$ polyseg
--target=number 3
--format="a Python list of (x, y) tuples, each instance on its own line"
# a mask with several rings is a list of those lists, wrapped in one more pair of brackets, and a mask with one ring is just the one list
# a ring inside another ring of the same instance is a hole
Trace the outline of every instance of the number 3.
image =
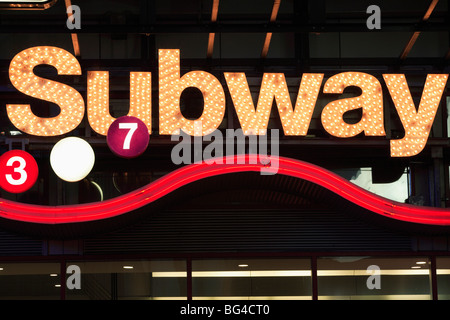
[(39, 172), (38, 166), (36, 161), (31, 154), (23, 150), (10, 150), (0, 156), (0, 188), (8, 192), (15, 193), (19, 193), (27, 191), (34, 185), (37, 180)]
[(137, 129), (138, 128), (138, 124), (136, 123), (119, 123), (119, 129), (129, 129), (129, 131), (126, 136), (124, 140), (123, 147), (124, 150), (129, 150), (130, 148), (130, 144), (132, 137), (134, 133)]
[(25, 159), (19, 156), (13, 156), (7, 161), (6, 166), (11, 167), (12, 167), (15, 162), (19, 162), (19, 166), (15, 168), (14, 167), (14, 172), (21, 174), (19, 179), (14, 179), (11, 174), (6, 174), (6, 180), (12, 185), (21, 185), (25, 183), (27, 179), (27, 172), (23, 169), (26, 167), (26, 163)]

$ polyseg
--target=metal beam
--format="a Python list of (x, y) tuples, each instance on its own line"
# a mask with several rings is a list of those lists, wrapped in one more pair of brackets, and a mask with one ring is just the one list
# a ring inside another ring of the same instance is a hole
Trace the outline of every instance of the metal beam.
[[(309, 58), (305, 63), (306, 66), (318, 72), (324, 72), (331, 75), (338, 73), (338, 70), (348, 70), (366, 72), (375, 75), (380, 75), (383, 73), (391, 72), (393, 67), (398, 71), (410, 75), (424, 75), (424, 70), (447, 73), (450, 71), (450, 62), (438, 57), (420, 58), (410, 58), (405, 62), (401, 63), (398, 58), (335, 58)], [(194, 68), (202, 69), (207, 68), (214, 72), (217, 67), (217, 72), (223, 72), (223, 67), (231, 68), (237, 71), (245, 72), (249, 75), (256, 74), (258, 77), (262, 72), (254, 66), (260, 66), (260, 58), (224, 58), (207, 60), (203, 58), (182, 58), (181, 69), (186, 72)], [(101, 68), (107, 70), (115, 70), (136, 71), (140, 70), (153, 71), (158, 69), (158, 59), (128, 59), (124, 58), (112, 59), (84, 59), (80, 58), (79, 61), (83, 70), (83, 75), (86, 70), (94, 68)], [(276, 67), (287, 76), (297, 76), (302, 73), (296, 70), (297, 58), (266, 58), (264, 61), (264, 66), (269, 67)], [(0, 59), (0, 75), (8, 78), (7, 72), (12, 59)], [(50, 80), (57, 75), (49, 74)]]
[(408, 42), (404, 48), (400, 56), (400, 60), (404, 60), (410, 52), (420, 34), (420, 32), (414, 32), (410, 38)]
[(446, 60), (450, 59), (450, 49), (449, 49), (446, 54), (445, 59)]
[[(421, 32), (417, 31), (415, 32), (414, 32), (403, 50), (403, 51), (400, 56), (400, 59), (403, 60), (407, 57), (415, 43)], [(427, 10), (422, 19), (423, 22), (426, 22), (428, 20), (436, 6), (439, 0), (432, 0)]]
[[(367, 32), (366, 24), (344, 23), (310, 24), (306, 23), (278, 22), (272, 24), (264, 23), (184, 23), (177, 24), (163, 23), (152, 23), (144, 25), (136, 24), (90, 24), (84, 19), (83, 27), (77, 31), (77, 34), (101, 33), (106, 34), (133, 34), (194, 33), (265, 33), (269, 32), (274, 33), (305, 33), (318, 32), (322, 33), (351, 32)], [(44, 34), (49, 33), (72, 33), (72, 31), (59, 23), (49, 24), (40, 24), (20, 25), (2, 23), (0, 26), (0, 34), (10, 33), (11, 34), (21, 33), (25, 34), (40, 33)], [(450, 24), (445, 22), (430, 22), (423, 24), (400, 22), (395, 23), (385, 23), (381, 29), (376, 32), (413, 32), (450, 31)]]
[[(215, 33), (209, 33), (208, 44), (207, 53), (207, 57), (210, 58), (212, 57), (214, 45), (215, 35)], [(217, 21), (218, 9), (219, 4), (219, 0), (213, 0), (213, 3), (211, 17), (211, 22), (214, 23)]]
[[(272, 33), (268, 32), (266, 35), (261, 55), (261, 58), (266, 58), (270, 44), (272, 35)], [(278, 12), (280, 6), (281, 0), (274, 0), (270, 20), (271, 23), (273, 23), (277, 20), (276, 19)]]

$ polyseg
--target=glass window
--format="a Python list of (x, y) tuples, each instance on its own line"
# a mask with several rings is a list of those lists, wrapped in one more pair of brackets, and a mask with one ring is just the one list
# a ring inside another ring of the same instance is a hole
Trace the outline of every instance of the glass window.
[[(136, 260), (132, 261), (122, 261), (76, 262), (68, 263), (67, 266), (74, 265), (80, 267), (80, 279), (81, 284), (80, 289), (74, 288), (66, 288), (66, 299), (71, 300), (77, 299), (90, 300), (123, 300), (127, 299), (138, 300), (142, 299), (157, 300), (167, 299), (171, 300), (180, 299), (187, 299), (186, 272), (186, 264), (184, 260)], [(68, 272), (67, 278), (73, 285), (76, 281), (69, 278), (74, 275)]]
[(245, 300), (252, 299), (281, 299), (285, 300), (290, 299), (312, 299), (312, 292), (310, 263), (310, 259), (226, 259), (222, 260), (196, 260), (192, 261), (192, 281), (193, 299), (202, 300), (227, 299)]
[(30, 299), (51, 300), (60, 299), (61, 295), (60, 282), (60, 263), (0, 263), (0, 299), (11, 300), (32, 300)]
[(341, 299), (400, 300), (427, 300), (431, 299), (430, 264), (428, 258), (413, 257), (415, 258), (383, 258), (361, 257), (327, 257), (318, 259), (317, 263), (318, 269), (317, 273), (318, 277), (318, 298), (337, 300)]
[(450, 98), (448, 95), (446, 98), (447, 120), (447, 137), (450, 137)]
[(438, 300), (450, 300), (450, 257), (438, 257), (436, 260), (437, 287), (438, 289)]

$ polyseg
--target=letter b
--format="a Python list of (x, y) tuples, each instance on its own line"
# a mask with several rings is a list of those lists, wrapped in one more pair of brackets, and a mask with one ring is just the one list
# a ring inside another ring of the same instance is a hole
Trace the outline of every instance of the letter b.
[[(197, 136), (204, 136), (209, 134), (219, 127), (223, 119), (225, 111), (225, 93), (219, 80), (211, 74), (203, 71), (192, 71), (180, 76), (180, 54), (179, 50), (160, 49), (159, 52), (159, 92), (160, 124), (159, 133), (162, 135), (168, 135), (179, 134), (180, 129), (190, 135)], [(181, 112), (180, 102), (182, 92), (189, 87), (194, 87), (200, 90), (203, 96), (203, 113), (199, 118), (194, 120), (185, 118)], [(197, 121), (203, 125), (199, 128), (195, 128), (194, 123)]]

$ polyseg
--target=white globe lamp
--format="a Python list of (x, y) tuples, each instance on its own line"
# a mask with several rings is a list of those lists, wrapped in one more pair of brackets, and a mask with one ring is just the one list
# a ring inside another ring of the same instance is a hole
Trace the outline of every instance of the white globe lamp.
[(67, 137), (56, 143), (52, 149), (50, 155), (50, 163), (53, 170), (57, 176), (63, 180), (70, 182), (76, 182), (82, 180), (89, 174), (93, 167), (95, 162), (95, 154), (89, 143), (82, 139), (77, 137)]

